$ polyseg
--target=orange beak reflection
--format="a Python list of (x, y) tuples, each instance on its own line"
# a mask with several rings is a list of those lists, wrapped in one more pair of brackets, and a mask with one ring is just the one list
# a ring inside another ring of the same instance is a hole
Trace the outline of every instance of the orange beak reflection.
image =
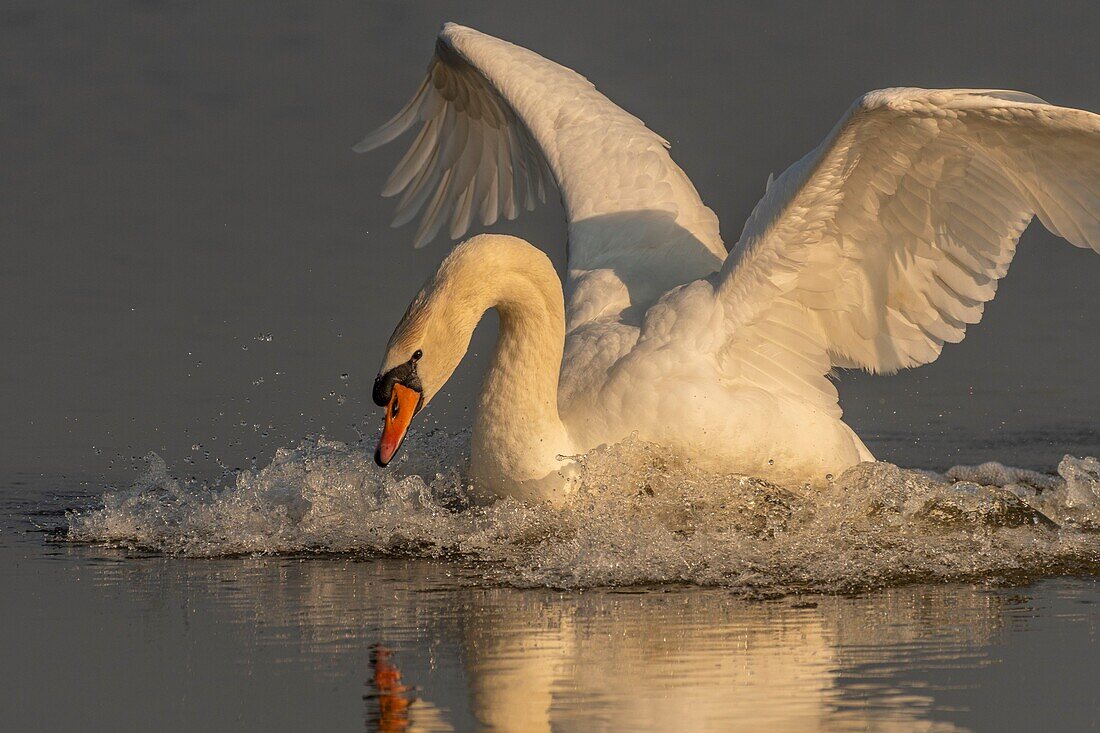
[(398, 383), (394, 384), (391, 398), (386, 410), (384, 427), (375, 454), (375, 461), (380, 466), (386, 466), (392, 459), (400, 447), (412, 419), (420, 403), (421, 396), (420, 392)]

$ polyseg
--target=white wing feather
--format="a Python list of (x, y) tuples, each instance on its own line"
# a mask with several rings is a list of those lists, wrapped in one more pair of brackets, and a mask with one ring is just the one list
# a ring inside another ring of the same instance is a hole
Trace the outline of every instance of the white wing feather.
[(688, 178), (667, 154), (668, 143), (602, 95), (583, 77), (528, 50), (448, 22), (439, 35), (427, 77), (405, 109), (355, 147), (357, 151), (370, 150), (391, 141), (419, 123), (422, 127), (384, 187), (384, 196), (401, 195), (394, 223), (399, 226), (423, 212), (413, 241), (418, 248), (432, 240), (445, 225), (452, 239), (462, 237), (476, 219), (489, 226), (500, 216), (510, 219), (544, 199), (552, 181), (559, 187), (569, 221), (569, 313), (571, 329), (592, 319), (613, 320), (629, 307), (643, 308), (675, 285), (713, 273), (726, 256), (714, 214), (702, 202)]
[(874, 372), (889, 372), (935, 361), (944, 343), (961, 341), (967, 325), (977, 322), (1009, 266), (1019, 237), (1033, 217), (1077, 246), (1100, 250), (1100, 115), (1053, 106), (1025, 93), (993, 90), (886, 89), (860, 97), (821, 145), (776, 179), (752, 213), (717, 280), (717, 294), (726, 311), (730, 337), (718, 360), (727, 378), (801, 396), (838, 415), (835, 390), (824, 376), (832, 367), (858, 367)]

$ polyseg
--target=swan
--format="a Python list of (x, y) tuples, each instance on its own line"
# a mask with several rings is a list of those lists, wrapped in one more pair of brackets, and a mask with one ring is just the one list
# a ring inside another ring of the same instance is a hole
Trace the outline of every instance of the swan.
[(1100, 251), (1100, 114), (1055, 106), (1024, 92), (982, 89), (883, 88), (860, 96), (819, 145), (772, 180), (728, 254), (715, 216), (668, 153), (669, 143), (603, 96), (583, 76), (519, 46), (450, 22), (440, 32), (426, 78), (406, 108), (356, 146), (359, 153), (386, 144), (419, 123), (420, 131), (384, 186), (383, 196), (401, 195), (395, 227), (423, 212), (413, 243), (422, 248), (446, 225), (452, 239), (462, 239), (476, 217), (484, 226), (533, 208), (556, 186), (568, 218), (567, 274), (563, 285), (543, 251), (515, 237), (483, 233), (456, 246), (412, 301), (389, 341), (371, 396), (386, 412), (375, 460), (384, 467), (398, 451), (414, 415), (437, 395), (465, 354), (473, 329), (489, 308), (499, 313), (499, 337), (480, 393), (472, 437), (469, 479), (485, 496), (559, 502), (573, 490), (577, 454), (633, 435), (715, 470), (756, 476), (785, 485), (823, 486), (851, 465), (875, 458), (842, 417), (831, 372), (840, 367), (887, 373), (935, 361), (945, 343), (961, 341), (1006, 273), (1021, 234), (1033, 217), (1074, 245)]

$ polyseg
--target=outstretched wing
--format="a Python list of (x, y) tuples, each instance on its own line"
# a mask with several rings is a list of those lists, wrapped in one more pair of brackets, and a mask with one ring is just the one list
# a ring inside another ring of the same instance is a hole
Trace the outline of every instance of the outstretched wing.
[(1011, 91), (888, 89), (866, 94), (854, 104), (821, 145), (777, 178), (755, 209), (717, 279), (717, 293), (725, 309), (731, 337), (719, 356), (724, 374), (778, 392), (795, 393), (839, 414), (834, 389), (824, 376), (831, 367), (858, 367), (873, 372), (889, 372), (935, 361), (945, 342), (960, 342), (968, 324), (977, 323), (1011, 262), (1019, 237), (1034, 215), (1050, 230), (1077, 246), (1100, 250), (1100, 115), (1050, 105), (1031, 95)]
[(385, 185), (383, 195), (401, 195), (394, 225), (406, 223), (423, 211), (413, 244), (423, 247), (446, 225), (452, 239), (463, 236), (476, 218), (488, 226), (501, 216), (510, 219), (544, 199), (552, 180), (559, 187), (569, 222), (569, 318), (571, 328), (588, 321), (618, 317), (625, 308), (647, 305), (670, 287), (717, 271), (726, 255), (714, 213), (703, 204), (689, 179), (667, 154), (668, 144), (637, 119), (609, 101), (583, 77), (528, 50), (450, 22), (441, 30), (425, 81), (408, 105), (395, 117), (356, 146), (357, 151), (370, 150), (392, 140), (419, 123), (423, 127)]

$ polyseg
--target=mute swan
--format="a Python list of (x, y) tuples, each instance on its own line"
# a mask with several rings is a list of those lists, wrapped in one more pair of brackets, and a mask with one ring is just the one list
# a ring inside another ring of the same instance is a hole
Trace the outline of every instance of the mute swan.
[(402, 112), (355, 147), (370, 151), (423, 122), (420, 132), (384, 187), (383, 196), (403, 193), (394, 225), (403, 224), (424, 210), (414, 244), (423, 247), (448, 222), (451, 238), (461, 238), (476, 215), (486, 226), (534, 205), (556, 183), (569, 220), (568, 273), (564, 289), (545, 254), (513, 236), (480, 235), (456, 247), (416, 297), (390, 339), (372, 395), (387, 413), (375, 460), (385, 466), (397, 451), (413, 416), (440, 390), (466, 352), (472, 331), (487, 308), (500, 312), (500, 334), (482, 390), (472, 439), (471, 480), (490, 495), (559, 500), (569, 492), (569, 456), (635, 434), (710, 467), (790, 483), (818, 485), (872, 455), (841, 417), (836, 389), (827, 376), (834, 367), (889, 372), (928, 363), (979, 320), (1033, 215), (1072, 244), (1100, 251), (1100, 115), (1049, 105), (1028, 93), (998, 90), (888, 88), (860, 96), (820, 145), (770, 183), (728, 256), (714, 215), (667, 152), (668, 143), (595, 90), (585, 78), (526, 49), (461, 26), (444, 25), (425, 82)]

